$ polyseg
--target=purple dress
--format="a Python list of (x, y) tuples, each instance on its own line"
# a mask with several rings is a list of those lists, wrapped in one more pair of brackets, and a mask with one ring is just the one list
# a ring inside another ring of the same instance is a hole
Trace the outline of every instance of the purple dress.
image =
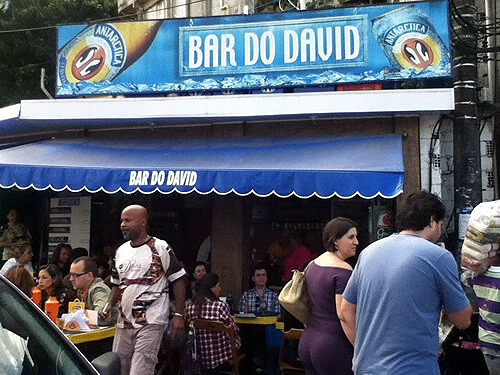
[(306, 370), (307, 375), (353, 375), (352, 368), (353, 347), (344, 333), (337, 315), (335, 298), (337, 294), (342, 294), (353, 271), (347, 269), (330, 266), (319, 266), (313, 262), (307, 270), (306, 275), (311, 315), (299, 344), (299, 356), (302, 364)]

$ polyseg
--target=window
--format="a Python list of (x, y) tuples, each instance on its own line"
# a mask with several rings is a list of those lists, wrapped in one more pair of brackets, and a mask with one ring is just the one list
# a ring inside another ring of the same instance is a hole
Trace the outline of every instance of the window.
[(52, 374), (59, 375), (98, 374), (72, 344), (66, 339), (61, 331), (26, 297), (18, 290), (0, 277), (0, 322), (4, 328), (28, 341), (28, 350), (34, 362), (33, 368), (26, 359), (23, 366), (23, 374), (40, 375)]

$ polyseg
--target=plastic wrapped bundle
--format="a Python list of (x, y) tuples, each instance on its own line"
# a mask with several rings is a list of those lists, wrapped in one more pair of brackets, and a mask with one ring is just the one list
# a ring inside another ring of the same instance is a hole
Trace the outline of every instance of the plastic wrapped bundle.
[(500, 200), (482, 203), (475, 207), (469, 220), (464, 242), (462, 248), (462, 266), (474, 272), (481, 273), (485, 272), (493, 263), (500, 263)]

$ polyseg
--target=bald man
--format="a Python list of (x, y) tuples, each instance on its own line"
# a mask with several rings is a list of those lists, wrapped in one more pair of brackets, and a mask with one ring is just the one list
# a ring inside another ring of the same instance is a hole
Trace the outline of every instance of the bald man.
[(169, 312), (169, 304), (168, 287), (172, 284), (175, 301), (175, 311), (170, 327), (174, 335), (184, 329), (184, 319), (182, 314), (184, 309), (185, 293), (184, 282), (177, 282), (185, 277), (186, 273), (177, 259), (171, 247), (163, 240), (151, 236), (147, 233), (148, 221), (148, 212), (145, 207), (138, 205), (130, 205), (123, 210), (121, 216), (121, 231), (126, 242), (117, 249), (115, 257), (115, 266), (112, 272), (111, 281), (113, 285), (110, 301), (101, 314), (105, 318), (115, 303), (120, 299), (120, 312), (117, 324), (117, 329), (113, 344), (113, 351), (119, 354), (121, 362), (121, 375), (153, 374), (163, 333), (168, 320)]

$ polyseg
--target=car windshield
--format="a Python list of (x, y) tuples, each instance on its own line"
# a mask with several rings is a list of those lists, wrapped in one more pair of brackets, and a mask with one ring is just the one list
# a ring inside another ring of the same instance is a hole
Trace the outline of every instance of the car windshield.
[(74, 346), (66, 339), (61, 331), (23, 294), (8, 281), (0, 275), (0, 352), (0, 373), (36, 375), (97, 374), (95, 370)]

